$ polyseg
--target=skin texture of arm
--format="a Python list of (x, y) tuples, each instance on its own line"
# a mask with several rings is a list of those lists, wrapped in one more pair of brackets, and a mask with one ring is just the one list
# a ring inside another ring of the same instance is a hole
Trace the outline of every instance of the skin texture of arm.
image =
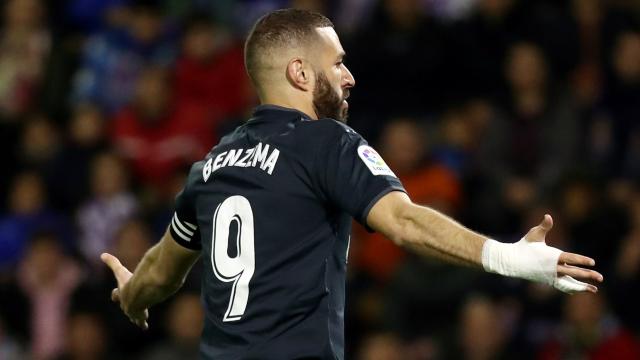
[[(427, 256), (435, 257), (450, 263), (465, 265), (483, 269), (483, 251), (488, 241), (501, 247), (507, 246), (521, 253), (522, 247), (516, 248), (512, 246), (517, 244), (502, 244), (470, 230), (444, 215), (432, 209), (414, 204), (404, 192), (393, 191), (382, 197), (372, 208), (367, 217), (367, 222), (370, 227), (386, 236), (397, 244)], [(558, 254), (555, 273), (552, 270), (551, 278), (556, 278), (552, 285), (562, 291), (568, 292), (583, 291), (597, 292), (597, 286), (581, 282), (577, 288), (571, 284), (577, 284), (576, 279), (592, 282), (603, 282), (603, 276), (597, 272), (581, 266), (595, 266), (595, 260), (581, 255), (557, 250)], [(530, 279), (527, 274), (538, 269), (546, 256), (536, 251), (532, 251), (531, 244), (544, 243), (547, 232), (551, 230), (553, 223), (551, 216), (546, 215), (541, 223), (529, 231), (518, 244), (527, 247), (526, 259), (512, 252), (501, 260), (510, 266), (510, 271), (504, 271), (504, 275)], [(533, 270), (525, 264), (525, 260), (533, 264)], [(538, 245), (535, 249), (541, 249)]]
[(144, 329), (148, 327), (147, 321), (149, 307), (162, 301), (177, 291), (182, 285), (191, 268), (200, 256), (200, 252), (187, 249), (176, 243), (169, 231), (166, 231), (161, 240), (148, 250), (136, 268), (133, 274), (121, 264), (117, 258), (107, 253), (102, 254), (101, 259), (111, 268), (117, 281), (118, 287), (114, 289), (111, 296), (113, 301), (119, 303), (122, 310), (130, 319), (134, 323)]
[(408, 248), (420, 254), (436, 258), (450, 263), (475, 267), (481, 270), (482, 266), (481, 262), (483, 245), (487, 238), (466, 228), (448, 217), (432, 209), (414, 204), (405, 193), (396, 191), (390, 193), (383, 197), (373, 206), (367, 218), (369, 226), (386, 236), (397, 244)]

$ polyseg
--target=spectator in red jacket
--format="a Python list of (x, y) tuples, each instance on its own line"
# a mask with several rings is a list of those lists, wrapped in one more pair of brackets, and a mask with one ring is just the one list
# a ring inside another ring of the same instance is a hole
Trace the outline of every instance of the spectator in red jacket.
[(614, 319), (607, 315), (605, 300), (601, 294), (577, 294), (566, 298), (564, 309), (565, 322), (556, 337), (543, 346), (538, 358), (540, 360), (550, 360), (572, 358), (578, 359), (601, 360), (611, 359), (628, 360), (640, 359), (640, 348), (638, 343), (630, 332), (618, 325)]
[[(416, 203), (428, 205), (450, 214), (454, 213), (461, 200), (461, 193), (460, 184), (454, 173), (446, 167), (428, 159), (428, 149), (426, 132), (418, 120), (413, 118), (396, 118), (391, 120), (384, 129), (380, 147), (381, 154), (403, 183), (407, 191)], [(368, 233), (363, 227), (355, 225), (353, 235), (357, 242), (353, 244), (351, 258), (356, 265), (379, 281), (383, 283), (389, 280), (405, 258), (405, 251), (379, 233)]]
[(51, 44), (51, 34), (44, 24), (45, 12), (43, 1), (37, 0), (9, 0), (0, 2), (0, 7), (2, 22), (0, 26), (0, 116), (7, 119), (14, 120), (17, 116), (25, 114), (35, 105), (38, 88), (43, 77), (46, 63), (50, 52)]
[(194, 18), (187, 22), (182, 43), (182, 54), (177, 63), (176, 70), (176, 95), (179, 101), (193, 102), (210, 110), (215, 126), (219, 126), (221, 121), (242, 113), (253, 103), (254, 96), (250, 87), (244, 66), (242, 45), (233, 40), (222, 27), (207, 17), (199, 16)]
[(204, 156), (213, 144), (213, 133), (207, 113), (194, 104), (176, 101), (172, 95), (169, 85), (167, 72), (160, 68), (148, 68), (143, 73), (137, 85), (136, 95), (132, 103), (117, 115), (113, 123), (112, 140), (117, 150), (130, 162), (135, 173), (144, 185), (150, 185), (158, 190), (162, 190), (167, 181), (176, 170)]

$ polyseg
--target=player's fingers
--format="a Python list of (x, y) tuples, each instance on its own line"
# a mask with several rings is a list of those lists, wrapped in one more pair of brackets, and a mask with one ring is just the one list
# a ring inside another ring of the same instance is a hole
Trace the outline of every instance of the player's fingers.
[(134, 324), (144, 330), (146, 330), (148, 329), (148, 325), (147, 321), (139, 319), (134, 321)]
[(116, 288), (112, 290), (111, 295), (111, 300), (114, 302), (118, 303), (120, 301), (119, 296), (119, 290), (120, 289)]
[(557, 270), (560, 277), (564, 275), (570, 276), (574, 278), (583, 280), (592, 281), (603, 282), (603, 276), (598, 272), (593, 270), (581, 268), (569, 265), (563, 264), (565, 265), (558, 265)]
[(137, 326), (143, 329), (143, 330), (147, 330), (148, 328), (148, 321), (147, 323), (148, 317), (148, 310), (145, 310), (145, 311), (141, 313), (134, 316), (130, 316), (130, 320)]
[(566, 293), (572, 293), (588, 291), (589, 292), (596, 293), (598, 290), (596, 286), (587, 283), (581, 282), (569, 276), (566, 275), (559, 277), (555, 280), (554, 285), (555, 288)]
[(144, 330), (146, 330), (149, 328), (148, 323), (148, 319), (149, 315), (148, 310), (146, 310), (143, 312), (143, 316), (144, 316), (141, 324), (141, 328)]
[(113, 271), (115, 272), (119, 270), (119, 269), (122, 265), (118, 259), (114, 256), (108, 253), (102, 253), (100, 257), (103, 262)]
[(118, 287), (121, 287), (127, 281), (131, 274), (128, 269), (122, 265), (118, 258), (108, 253), (102, 253), (100, 258), (112, 271), (118, 283)]
[(553, 219), (549, 214), (545, 214), (540, 224), (534, 227), (526, 234), (525, 238), (529, 241), (535, 242), (539, 242), (544, 241), (547, 233), (552, 229), (553, 225)]
[(576, 265), (587, 266), (595, 266), (595, 260), (589, 257), (573, 253), (563, 252), (560, 256), (558, 262), (562, 264)]

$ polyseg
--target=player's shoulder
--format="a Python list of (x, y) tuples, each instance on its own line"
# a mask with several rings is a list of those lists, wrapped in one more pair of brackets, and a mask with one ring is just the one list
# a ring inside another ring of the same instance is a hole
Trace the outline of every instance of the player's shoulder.
[(345, 134), (352, 134), (357, 135), (357, 132), (349, 126), (343, 122), (330, 118), (323, 118), (316, 120), (312, 120), (304, 122), (304, 124), (310, 124), (310, 126), (327, 133), (332, 134), (340, 135)]

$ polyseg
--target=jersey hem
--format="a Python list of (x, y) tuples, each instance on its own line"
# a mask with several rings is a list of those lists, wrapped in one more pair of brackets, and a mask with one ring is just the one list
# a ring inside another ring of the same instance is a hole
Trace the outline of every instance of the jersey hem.
[(396, 191), (400, 191), (406, 194), (406, 191), (402, 186), (394, 185), (384, 189), (376, 196), (371, 200), (362, 213), (361, 217), (360, 222), (370, 234), (376, 231), (371, 228), (368, 224), (366, 220), (370, 211), (375, 204), (384, 196), (391, 192)]

